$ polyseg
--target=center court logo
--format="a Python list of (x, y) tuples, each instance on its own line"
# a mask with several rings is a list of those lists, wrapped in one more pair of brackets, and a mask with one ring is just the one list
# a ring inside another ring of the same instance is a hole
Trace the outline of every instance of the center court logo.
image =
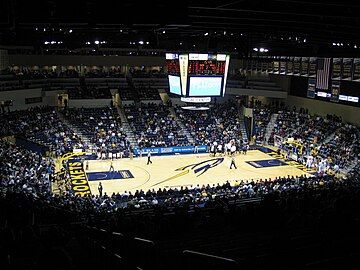
[(201, 162), (188, 165), (178, 168), (174, 171), (179, 171), (181, 172), (168, 178), (160, 182), (153, 184), (151, 187), (155, 186), (160, 184), (180, 177), (186, 175), (190, 173), (190, 171), (193, 171), (196, 176), (198, 177), (200, 176), (209, 170), (217, 166), (223, 162), (225, 158), (221, 157), (219, 158), (215, 158), (207, 160)]

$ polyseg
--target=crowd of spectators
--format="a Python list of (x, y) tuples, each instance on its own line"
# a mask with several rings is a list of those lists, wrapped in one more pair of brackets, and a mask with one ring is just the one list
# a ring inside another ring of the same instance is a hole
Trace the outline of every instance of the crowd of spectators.
[(100, 87), (92, 85), (93, 86), (89, 86), (83, 85), (85, 86), (78, 86), (74, 88), (68, 88), (67, 91), (68, 94), (70, 99), (111, 99), (112, 97), (109, 87)]
[(196, 144), (200, 144), (209, 145), (215, 141), (219, 144), (227, 143), (231, 140), (238, 140), (242, 139), (240, 128), (238, 111), (234, 102), (227, 102), (225, 103), (218, 103), (211, 106), (209, 110), (202, 111), (182, 109), (180, 106), (174, 107), (179, 118), (184, 124), (195, 140)]
[(254, 125), (254, 133), (256, 137), (256, 143), (259, 144), (265, 144), (265, 140), (266, 140), (265, 136), (267, 127), (270, 121), (271, 116), (272, 114), (272, 110), (268, 108), (262, 107), (264, 108), (256, 107), (253, 109)]
[(135, 90), (129, 87), (124, 87), (119, 90), (121, 100), (127, 101), (130, 100), (135, 100), (137, 97), (137, 92), (135, 92)]
[[(303, 146), (301, 150), (297, 152), (299, 159), (305, 162), (305, 158), (311, 155), (315, 156), (319, 155), (319, 158), (330, 158), (330, 163), (338, 165), (340, 168), (344, 168), (347, 164), (343, 162), (346, 158), (345, 156), (340, 158), (339, 153), (337, 158), (334, 159), (330, 152), (331, 151), (319, 151), (323, 144), (324, 140), (337, 130), (343, 125), (338, 117), (331, 115), (327, 115), (325, 118), (317, 115), (312, 115), (304, 113), (304, 111), (298, 112), (294, 111), (280, 111), (277, 123), (274, 132), (270, 138), (270, 143), (273, 142), (273, 135), (277, 135), (283, 138), (292, 137)], [(337, 149), (341, 148), (340, 144), (335, 146)], [(358, 153), (352, 153), (356, 155)]]
[(16, 79), (22, 80), (27, 79), (36, 79), (57, 78), (78, 78), (79, 76), (79, 72), (75, 69), (71, 68), (57, 69), (47, 69), (33, 68), (26, 66), (21, 66), (17, 68), (16, 69), (12, 68), (9, 69), (9, 73), (13, 75), (15, 80)]
[(85, 77), (94, 78), (124, 78), (125, 76), (126, 75), (122, 72), (121, 67), (117, 66), (119, 67), (98, 67), (94, 69), (87, 69), (84, 71), (84, 75)]
[[(359, 146), (358, 141), (359, 135), (359, 131), (358, 127), (348, 124), (342, 122), (341, 118), (334, 115), (327, 115), (324, 117), (317, 115), (310, 115), (307, 110), (300, 108), (299, 112), (295, 108), (289, 109), (285, 108), (279, 109), (260, 107), (254, 107), (255, 133), (259, 144), (263, 143), (278, 146), (289, 153), (289, 149), (297, 155), (299, 161), (305, 163), (310, 155), (316, 157), (319, 162), (322, 158), (327, 158), (331, 167), (335, 166), (343, 169), (359, 157)], [(266, 142), (264, 137), (266, 129), (269, 123), (272, 113), (278, 114), (274, 124), (274, 128), (270, 135), (269, 140)], [(290, 147), (282, 143), (292, 137), (299, 147)], [(281, 141), (275, 142), (276, 135)], [(317, 167), (317, 162), (314, 162), (312, 166)]]
[(360, 156), (360, 130), (356, 126), (349, 124), (343, 124), (335, 133), (333, 137), (330, 141), (320, 145), (319, 150), (319, 155), (327, 157), (331, 157), (332, 161), (336, 164), (341, 168), (346, 168), (347, 165), (354, 161), (359, 160)]
[(117, 111), (114, 107), (102, 107), (100, 108), (74, 108), (68, 109), (63, 112), (66, 119), (73, 125), (78, 128), (81, 133), (90, 140), (90, 143), (94, 144), (95, 148), (93, 151), (97, 154), (99, 158), (103, 158), (111, 156), (128, 156), (130, 143), (122, 126), (120, 117)]
[[(177, 207), (193, 205), (197, 207), (202, 208), (221, 198), (225, 198), (228, 200), (235, 200), (253, 198), (260, 198), (274, 194), (278, 196), (286, 196), (290, 193), (294, 194), (304, 192), (308, 192), (315, 189), (326, 189), (338, 185), (346, 185), (346, 180), (337, 180), (334, 176), (326, 175), (309, 177), (305, 175), (297, 177), (277, 177), (273, 179), (268, 178), (257, 180), (253, 179), (229, 182), (223, 184), (209, 185), (176, 188), (167, 190), (163, 189), (143, 191), (139, 190), (133, 193), (125, 191), (126, 192), (108, 194), (105, 189), (104, 196), (92, 195), (89, 197), (77, 197), (73, 195), (70, 188), (64, 197), (51, 196), (50, 182), (53, 178), (54, 166), (52, 159), (43, 157), (41, 155), (25, 150), (5, 141), (1, 140), (0, 157), (3, 162), (0, 168), (1, 182), (1, 186), (32, 194), (32, 196), (37, 197), (45, 195), (50, 199), (68, 208), (72, 206), (75, 210), (90, 204), (95, 209), (104, 210), (107, 212), (125, 208), (133, 209), (159, 207)], [(355, 169), (349, 174), (348, 178), (352, 179), (359, 173)]]
[(277, 177), (274, 179), (260, 179), (259, 181), (249, 180), (236, 181), (231, 184), (227, 182), (223, 184), (203, 185), (204, 186), (195, 185), (189, 188), (185, 187), (169, 189), (147, 190), (149, 191), (138, 190), (133, 193), (129, 191), (125, 191), (121, 193), (106, 194), (102, 197), (94, 195), (88, 198), (74, 198), (75, 200), (86, 201), (92, 201), (98, 209), (112, 212), (122, 208), (135, 209), (145, 209), (157, 207), (189, 207), (190, 205), (202, 208), (209, 206), (219, 199), (233, 200), (237, 200), (253, 198), (261, 198), (275, 194), (278, 196), (285, 196), (289, 193), (301, 192), (305, 190), (320, 189), (325, 189), (335, 184), (343, 184), (340, 180), (336, 180), (333, 176), (313, 177), (308, 177), (304, 175), (299, 177)]
[(0, 186), (13, 190), (17, 190), (21, 192), (29, 194), (36, 198), (42, 195), (50, 196), (51, 192), (51, 188), (50, 181), (52, 180), (52, 176), (54, 172), (54, 163), (51, 158), (46, 158), (36, 153), (26, 150), (4, 140), (0, 140)]
[(165, 146), (169, 146), (188, 145), (188, 141), (186, 136), (182, 130), (174, 116), (171, 113), (168, 107), (162, 104), (150, 103), (146, 104), (142, 102), (139, 106), (135, 105), (129, 105), (124, 108), (129, 123), (135, 134), (137, 142), (140, 147)]
[[(232, 181), (213, 185), (207, 185), (143, 191), (111, 193), (105, 189), (103, 196), (93, 194), (86, 197), (76, 197), (69, 185), (66, 192), (61, 196), (51, 193), (51, 184), (57, 177), (54, 173), (54, 163), (52, 159), (24, 149), (0, 138), (0, 201), (9, 200), (15, 205), (11, 198), (27, 201), (27, 206), (43, 211), (41, 217), (49, 217), (59, 223), (63, 222), (63, 218), (69, 216), (80, 223), (106, 227), (112, 229), (118, 229), (122, 232), (136, 232), (165, 241), (176, 242), (180, 246), (183, 241), (191, 241), (191, 237), (184, 239), (181, 233), (187, 228), (195, 233), (204, 232), (204, 246), (218, 250), (219, 246), (238, 245), (242, 240), (236, 238), (247, 224), (247, 229), (256, 226), (256, 230), (262, 229), (271, 235), (273, 228), (279, 228), (279, 235), (283, 236), (285, 226), (294, 227), (308, 226), (309, 222), (323, 234), (324, 228), (328, 228), (331, 234), (341, 225), (338, 233), (344, 233), (344, 229), (351, 231), (350, 235), (355, 238), (358, 226), (359, 200), (360, 185), (359, 164), (349, 172), (346, 178), (339, 179), (336, 175), (319, 174), (315, 176), (284, 177)], [(346, 165), (359, 155), (359, 129), (352, 125), (341, 123), (336, 117), (330, 116), (326, 117), (310, 116), (303, 112), (286, 114), (280, 118), (282, 129), (286, 125), (289, 129), (298, 128), (296, 122), (306, 121), (310, 128), (302, 129), (297, 134), (283, 133), (302, 139), (305, 146), (313, 144), (318, 146), (318, 154), (332, 157), (335, 164)], [(115, 108), (82, 108), (80, 109), (67, 109), (63, 112), (66, 119), (81, 130), (96, 146), (96, 152), (108, 155), (110, 151), (125, 152), (128, 144), (119, 116)], [(21, 112), (17, 111), (1, 115), (0, 137), (21, 134), (30, 140), (37, 134), (42, 134), (55, 146), (63, 151), (59, 145), (66, 144), (74, 133), (60, 119), (58, 115), (51, 107), (37, 107)], [(130, 106), (124, 108), (130, 123), (136, 132), (140, 131), (140, 145), (149, 146), (164, 145), (182, 145), (176, 138), (182, 138), (176, 132), (180, 130), (178, 123), (171, 115), (168, 106), (143, 103), (140, 107)], [(217, 104), (205, 113), (176, 109), (178, 116), (197, 138), (210, 137), (209, 143), (239, 136), (238, 132), (236, 108), (234, 104)], [(209, 229), (214, 228), (219, 232), (219, 226), (233, 230), (228, 239), (222, 235), (219, 245), (207, 240), (213, 236)], [(43, 210), (49, 207), (63, 211), (61, 216), (54, 215), (54, 210)], [(260, 122), (268, 119), (268, 115), (262, 115), (255, 119)], [(321, 249), (310, 248), (313, 254), (319, 255)], [(343, 224), (357, 219), (353, 227)], [(331, 141), (322, 142), (332, 134)], [(275, 257), (280, 245), (271, 255)], [(145, 211), (149, 211), (153, 217), (148, 217)], [(65, 171), (65, 178), (69, 179), (69, 175)], [(77, 147), (84, 143), (77, 141)], [(278, 262), (269, 261), (278, 266)], [(198, 140), (199, 144), (207, 141)], [(330, 252), (331, 246), (324, 253)], [(257, 113), (265, 111), (260, 109)], [(254, 264), (253, 259), (249, 265)]]
[(0, 115), (0, 120), (2, 124), (0, 128), (0, 137), (17, 135), (26, 139), (49, 147), (49, 151), (53, 152), (57, 156), (70, 151), (71, 151), (75, 148), (87, 149), (87, 146), (75, 132), (62, 122), (55, 110), (51, 107), (46, 106), (42, 107), (32, 107), (26, 110), (8, 112)]
[(162, 70), (152, 70), (148, 71), (144, 69), (136, 69), (132, 68), (128, 71), (130, 71), (132, 77), (137, 78), (166, 78), (167, 76), (167, 74)]
[(142, 100), (160, 100), (160, 96), (157, 88), (155, 87), (150, 86), (150, 85), (141, 84), (136, 86), (138, 93)]

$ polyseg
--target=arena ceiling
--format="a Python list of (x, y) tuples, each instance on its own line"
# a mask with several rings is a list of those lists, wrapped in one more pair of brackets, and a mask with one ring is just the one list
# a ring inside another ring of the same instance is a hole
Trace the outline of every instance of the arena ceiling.
[[(137, 48), (187, 50), (217, 50), (237, 52), (241, 55), (248, 55), (254, 52), (254, 48), (269, 48), (268, 54), (283, 55), (325, 55), (358, 56), (360, 51), (360, 3), (351, 4), (338, 0), (289, 0), (229, 0), (225, 1), (213, 0), (197, 0), (177, 1), (155, 0), (146, 2), (129, 0), (111, 1), (79, 0), (73, 1), (41, 0), (37, 1), (19, 0), (0, 0), (0, 45), (28, 45), (40, 48), (45, 47), (50, 48), (57, 47), (69, 49), (84, 47)], [(57, 42), (51, 45), (51, 41)]]

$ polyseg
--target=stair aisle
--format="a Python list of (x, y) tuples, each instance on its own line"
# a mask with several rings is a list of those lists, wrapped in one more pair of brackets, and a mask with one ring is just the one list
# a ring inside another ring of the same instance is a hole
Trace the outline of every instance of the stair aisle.
[(181, 129), (181, 130), (186, 136), (188, 140), (191, 145), (195, 144), (195, 141), (193, 137), (182, 122), (177, 116), (175, 111), (173, 107), (169, 107), (169, 112), (170, 110), (171, 114), (175, 119), (178, 123)]
[(121, 107), (117, 107), (117, 111), (120, 117), (123, 129), (124, 130), (131, 145), (132, 146), (134, 147), (137, 146), (137, 142), (134, 134), (129, 124), (126, 116), (125, 113), (124, 109)]

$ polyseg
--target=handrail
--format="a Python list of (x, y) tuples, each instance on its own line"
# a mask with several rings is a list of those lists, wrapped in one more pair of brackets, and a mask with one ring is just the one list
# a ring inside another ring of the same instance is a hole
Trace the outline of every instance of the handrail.
[(204, 253), (188, 250), (184, 250), (183, 253), (185, 255), (189, 254), (190, 255), (194, 255), (209, 258), (218, 260), (225, 261), (232, 264), (236, 265), (239, 264), (235, 260), (223, 257), (212, 255)]

